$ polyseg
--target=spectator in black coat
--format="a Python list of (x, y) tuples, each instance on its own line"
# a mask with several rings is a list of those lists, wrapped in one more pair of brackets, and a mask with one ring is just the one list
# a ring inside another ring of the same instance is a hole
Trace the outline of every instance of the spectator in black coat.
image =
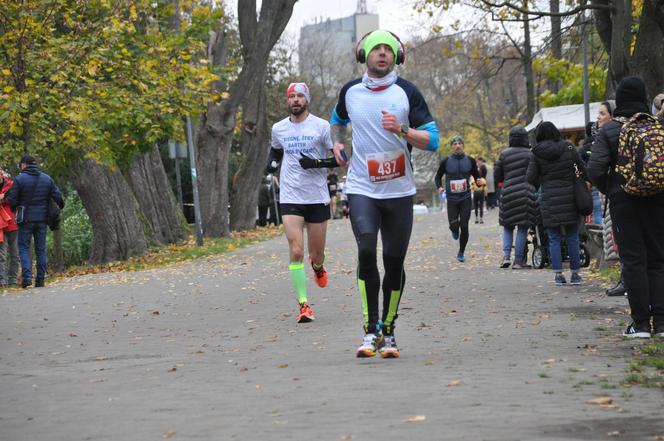
[(566, 280), (562, 273), (562, 262), (561, 243), (563, 236), (566, 241), (568, 250), (571, 274), (571, 284), (576, 285), (581, 284), (581, 278), (579, 274), (580, 265), (579, 246), (579, 225), (580, 217), (577, 210), (574, 198), (574, 162), (577, 163), (584, 178), (586, 177), (585, 167), (578, 154), (577, 150), (568, 142), (562, 140), (560, 133), (553, 123), (546, 121), (539, 124), (536, 130), (536, 138), (537, 144), (533, 149), (527, 173), (527, 179), (530, 184), (540, 188), (541, 192), (540, 209), (544, 226), (547, 230), (552, 268), (555, 273), (555, 284), (560, 285), (566, 284)]
[(48, 213), (48, 208), (51, 198), (60, 208), (64, 208), (64, 201), (60, 191), (51, 177), (40, 171), (35, 158), (25, 153), (20, 162), (21, 172), (16, 178), (13, 187), (5, 194), (10, 206), (14, 210), (20, 206), (24, 206), (24, 222), (19, 225), (18, 242), (19, 253), (22, 269), (22, 287), (27, 289), (32, 283), (32, 259), (30, 253), (30, 246), (33, 236), (37, 267), (37, 272), (35, 282), (35, 287), (43, 287), (47, 268), (46, 242)]
[(514, 228), (517, 228), (515, 248), (515, 261), (511, 268), (518, 269), (526, 267), (527, 256), (525, 254), (528, 228), (533, 224), (536, 214), (536, 200), (534, 187), (526, 181), (526, 174), (531, 156), (527, 130), (518, 124), (509, 131), (509, 147), (502, 151), (494, 167), (494, 178), (497, 183), (502, 183), (502, 189), (499, 208), (499, 223), (503, 228), (503, 259), (500, 268), (508, 268), (511, 263), (511, 251), (514, 240)]
[(648, 113), (650, 109), (645, 85), (639, 77), (626, 77), (620, 83), (616, 92), (616, 106), (613, 119), (602, 126), (593, 145), (588, 170), (593, 183), (609, 198), (613, 228), (623, 266), (622, 274), (630, 305), (632, 322), (623, 333), (624, 336), (646, 338), (651, 336), (651, 328), (650, 319), (653, 318), (653, 330), (656, 335), (664, 338), (664, 194), (647, 197), (639, 197), (626, 194), (622, 188), (626, 181), (615, 169), (618, 156), (618, 139), (622, 124), (636, 113)]

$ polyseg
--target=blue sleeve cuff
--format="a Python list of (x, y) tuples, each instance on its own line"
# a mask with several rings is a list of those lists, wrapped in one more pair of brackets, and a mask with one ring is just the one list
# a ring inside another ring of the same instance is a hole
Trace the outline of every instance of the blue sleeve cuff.
[(330, 121), (331, 126), (332, 125), (339, 125), (343, 127), (345, 127), (350, 123), (350, 119), (343, 119), (338, 115), (336, 106), (335, 104)]
[(429, 141), (426, 147), (426, 150), (431, 151), (437, 151), (439, 147), (439, 132), (437, 127), (435, 121), (430, 122), (425, 124), (417, 128), (417, 130), (424, 130), (429, 132)]

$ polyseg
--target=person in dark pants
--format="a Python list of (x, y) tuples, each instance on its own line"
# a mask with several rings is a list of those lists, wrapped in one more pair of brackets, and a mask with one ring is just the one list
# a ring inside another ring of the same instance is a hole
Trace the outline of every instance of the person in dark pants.
[[(623, 123), (637, 113), (650, 113), (645, 84), (639, 77), (626, 77), (620, 83), (616, 92), (616, 106), (613, 119), (602, 126), (593, 143), (588, 168), (590, 178), (600, 191), (608, 197), (615, 238), (617, 242), (623, 267), (622, 274), (631, 311), (632, 322), (622, 334), (627, 337), (646, 338), (651, 337), (651, 330), (656, 336), (664, 337), (664, 193), (646, 197), (635, 196), (625, 193), (623, 186), (626, 182), (624, 177), (615, 170), (618, 160), (618, 139)], [(650, 321), (653, 317), (652, 330)]]
[(44, 173), (38, 168), (36, 159), (32, 155), (25, 154), (22, 158), (20, 163), (21, 173), (16, 177), (13, 187), (6, 193), (6, 198), (11, 208), (15, 210), (19, 207), (24, 207), (23, 221), (19, 226), (18, 241), (19, 253), (22, 269), (22, 287), (27, 289), (32, 283), (32, 261), (30, 253), (31, 241), (34, 237), (34, 246), (37, 264), (37, 272), (35, 280), (35, 287), (43, 287), (47, 268), (46, 241), (47, 232), (48, 210), (49, 203), (51, 199), (62, 209), (65, 205), (60, 191), (51, 177)]
[[(480, 178), (476, 161), (471, 157), (464, 154), (464, 143), (461, 136), (457, 135), (451, 139), (452, 154), (441, 161), (435, 177), (435, 182), (439, 194), (445, 191), (447, 195), (447, 202), (449, 227), (455, 240), (459, 240), (459, 250), (456, 258), (460, 263), (465, 261), (464, 253), (469, 237), (469, 222), (471, 211), (470, 177), (473, 176), (476, 180)], [(445, 183), (443, 186), (442, 179), (445, 174)]]
[(257, 225), (263, 227), (267, 225), (267, 216), (269, 207), (271, 203), (270, 181), (263, 180), (260, 185), (258, 199), (258, 218)]
[[(530, 148), (528, 134), (524, 127), (517, 125), (510, 130), (508, 138), (509, 146), (501, 152), (498, 160), (495, 164), (494, 178), (496, 182), (502, 184), (501, 201), (499, 208), (499, 223), (503, 228), (503, 257), (500, 268), (508, 268), (511, 263), (511, 251), (514, 244), (515, 258), (512, 268), (517, 269), (527, 268), (527, 257), (525, 253), (527, 242), (527, 233), (529, 228), (535, 221), (537, 206), (534, 187), (527, 182), (526, 175), (530, 159)], [(515, 226), (517, 231), (514, 241), (514, 232)]]
[(528, 183), (541, 189), (541, 212), (543, 224), (547, 231), (552, 268), (555, 274), (554, 281), (556, 285), (563, 285), (567, 283), (563, 274), (561, 245), (563, 238), (567, 243), (571, 276), (570, 284), (577, 285), (581, 284), (582, 280), (579, 274), (580, 267), (579, 230), (580, 216), (577, 209), (574, 197), (574, 163), (578, 167), (586, 182), (586, 170), (576, 149), (569, 143), (561, 139), (561, 134), (553, 123), (545, 121), (537, 125), (536, 134), (537, 145), (532, 149), (531, 158), (527, 169), (526, 176)]
[(484, 224), (483, 220), (485, 197), (487, 190), (487, 184), (486, 179), (487, 173), (487, 169), (484, 158), (480, 157), (477, 160), (478, 173), (480, 178), (475, 180), (475, 188), (473, 192), (473, 203), (475, 215), (475, 224)]

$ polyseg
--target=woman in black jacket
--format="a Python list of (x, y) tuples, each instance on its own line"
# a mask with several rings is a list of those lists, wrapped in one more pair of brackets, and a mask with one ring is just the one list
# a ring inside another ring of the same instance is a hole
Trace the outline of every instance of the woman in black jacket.
[(494, 167), (494, 176), (495, 182), (503, 182), (502, 187), (499, 210), (499, 223), (503, 228), (503, 259), (501, 263), (501, 268), (509, 268), (511, 261), (511, 251), (514, 240), (514, 228), (517, 227), (516, 243), (514, 244), (515, 252), (515, 259), (512, 269), (520, 269), (525, 267), (527, 258), (525, 254), (528, 228), (533, 224), (536, 213), (536, 201), (534, 187), (525, 180), (531, 154), (527, 131), (522, 126), (516, 125), (509, 131), (509, 147), (501, 152), (499, 158)]
[(664, 337), (664, 194), (647, 197), (631, 196), (622, 190), (626, 180), (615, 169), (618, 158), (618, 140), (622, 124), (636, 113), (650, 113), (645, 84), (639, 77), (627, 77), (621, 81), (616, 92), (616, 106), (613, 120), (606, 123), (597, 134), (588, 166), (589, 174), (593, 182), (608, 198), (614, 233), (623, 265), (622, 275), (630, 306), (632, 322), (623, 333), (624, 336), (646, 338), (651, 336), (650, 318), (653, 317), (653, 328), (656, 336)]
[(536, 139), (538, 144), (532, 149), (532, 154), (527, 173), (527, 179), (529, 183), (541, 189), (540, 209), (544, 226), (547, 230), (549, 242), (549, 250), (556, 286), (565, 284), (566, 280), (562, 273), (562, 264), (561, 241), (564, 236), (568, 250), (571, 274), (571, 285), (577, 285), (581, 283), (581, 278), (579, 274), (580, 264), (578, 231), (580, 218), (576, 207), (573, 188), (574, 178), (574, 163), (576, 163), (585, 179), (586, 173), (585, 167), (576, 149), (569, 143), (561, 139), (560, 133), (553, 123), (546, 121), (539, 124), (536, 130)]

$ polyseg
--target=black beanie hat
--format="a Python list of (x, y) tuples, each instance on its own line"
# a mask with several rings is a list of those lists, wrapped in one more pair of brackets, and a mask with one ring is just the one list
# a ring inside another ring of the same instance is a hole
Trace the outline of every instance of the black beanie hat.
[(539, 142), (546, 140), (561, 141), (561, 135), (559, 131), (553, 123), (548, 121), (544, 121), (539, 124), (536, 129), (536, 141)]
[(20, 163), (22, 164), (29, 165), (36, 165), (37, 163), (36, 159), (31, 155), (27, 154), (24, 154), (21, 159)]
[(648, 104), (647, 93), (645, 84), (641, 78), (636, 76), (629, 76), (631, 77), (626, 77), (621, 80), (616, 91), (616, 108), (631, 107), (626, 103), (634, 103), (643, 104), (647, 110), (648, 108)]
[(526, 130), (523, 126), (517, 125), (512, 127), (509, 133), (509, 146), (529, 147), (529, 143), (528, 134)]

